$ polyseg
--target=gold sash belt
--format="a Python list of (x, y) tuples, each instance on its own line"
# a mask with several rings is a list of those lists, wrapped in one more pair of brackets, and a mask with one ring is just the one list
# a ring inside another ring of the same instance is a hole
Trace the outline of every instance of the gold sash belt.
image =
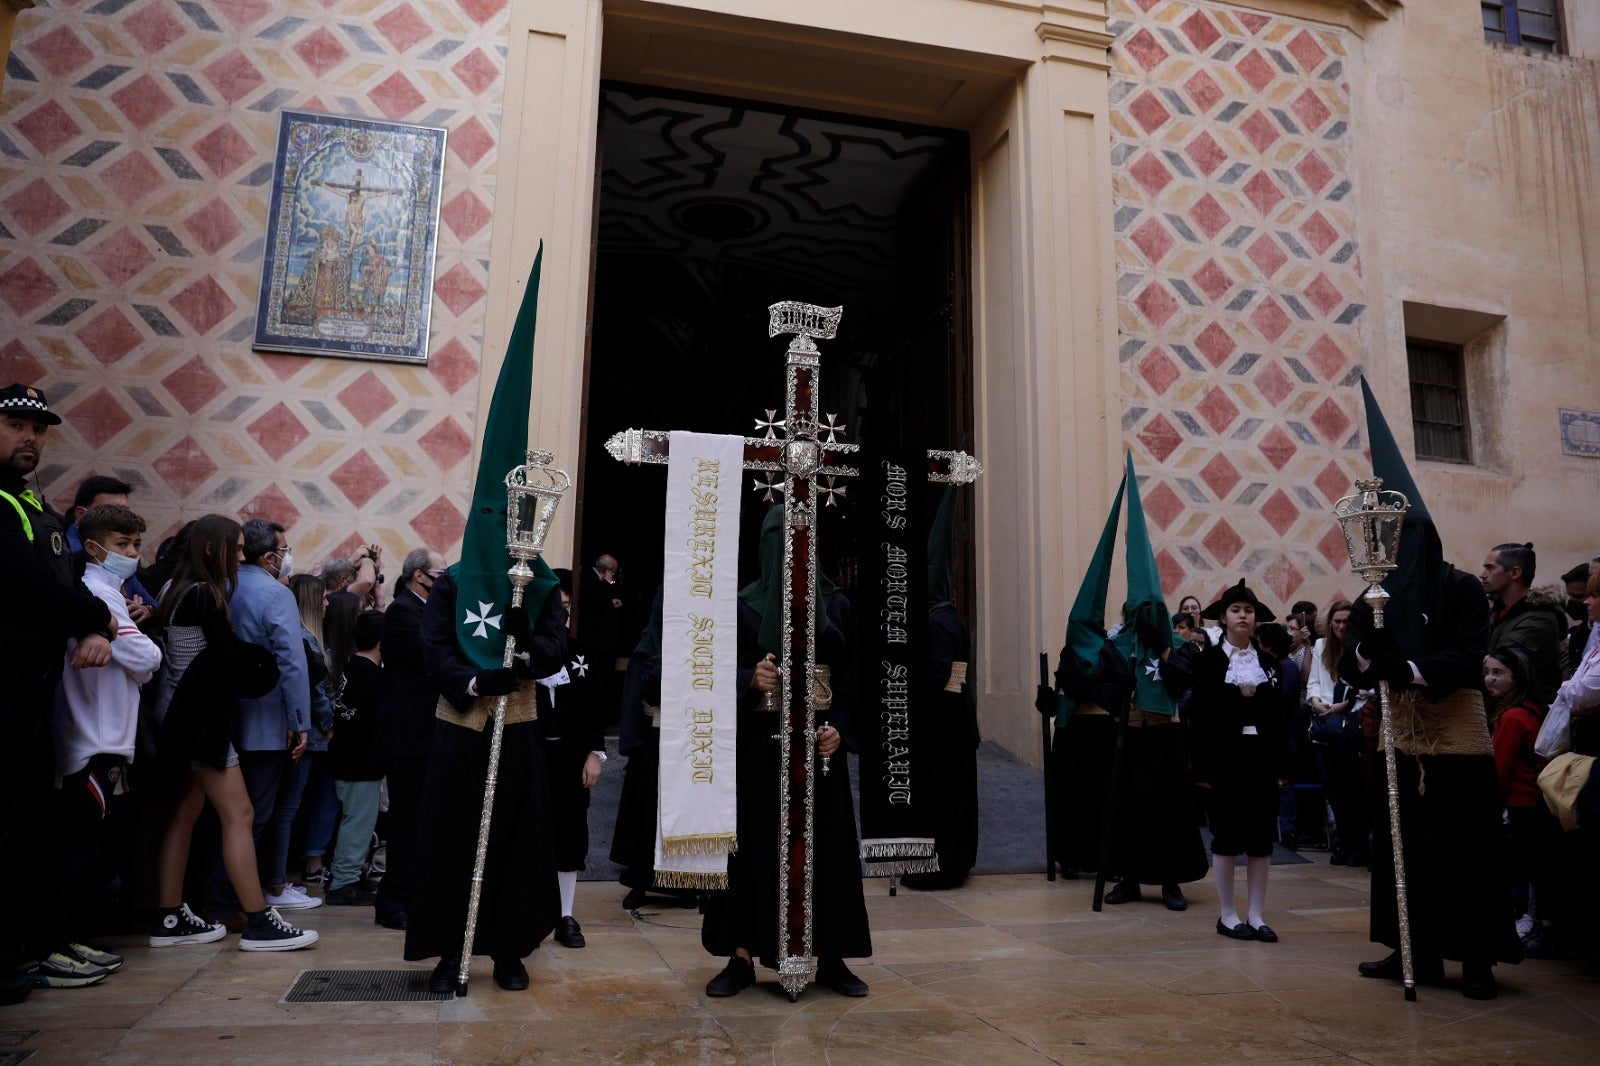
[[(475, 700), (470, 710), (464, 713), (460, 712), (442, 696), (438, 701), (435, 712), (436, 718), (467, 729), (481, 732), (490, 719), (497, 697), (480, 697)], [(507, 697), (504, 721), (506, 725), (535, 721), (537, 717), (537, 703), (534, 686), (530, 685), (518, 689)]]
[(1430, 702), (1413, 689), (1391, 694), (1391, 712), (1396, 750), (1415, 755), (1461, 754), (1480, 755), (1493, 753), (1482, 693), (1475, 690), (1459, 689), (1437, 703)]
[(968, 663), (964, 661), (953, 661), (951, 665), (950, 676), (944, 687), (944, 692), (955, 693), (960, 693), (965, 682), (968, 669)]

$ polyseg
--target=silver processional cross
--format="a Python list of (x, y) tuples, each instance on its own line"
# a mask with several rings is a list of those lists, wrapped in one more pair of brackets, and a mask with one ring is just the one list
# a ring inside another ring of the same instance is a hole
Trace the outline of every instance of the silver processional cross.
[[(817, 579), (816, 507), (833, 505), (845, 489), (837, 480), (858, 474), (857, 446), (837, 441), (844, 430), (833, 413), (818, 421), (820, 354), (814, 339), (833, 339), (843, 310), (785, 300), (769, 307), (769, 336), (794, 335), (787, 350), (786, 405), (781, 420), (773, 408), (754, 427), (765, 436), (745, 438), (744, 468), (759, 475), (754, 486), (770, 502), (775, 492), (784, 496), (784, 567), (786, 599), (780, 666), (783, 679), (814, 677), (816, 664), (814, 643)], [(778, 842), (780, 982), (792, 1002), (815, 976), (817, 961), (813, 954), (812, 862), (815, 796), (815, 696), (813, 684), (784, 684), (779, 735), (781, 761)], [(666, 464), (669, 459), (669, 431), (628, 429), (611, 436), (605, 447), (614, 459), (629, 464)], [(929, 450), (926, 474), (931, 482), (969, 484), (982, 473), (981, 462), (961, 451)]]

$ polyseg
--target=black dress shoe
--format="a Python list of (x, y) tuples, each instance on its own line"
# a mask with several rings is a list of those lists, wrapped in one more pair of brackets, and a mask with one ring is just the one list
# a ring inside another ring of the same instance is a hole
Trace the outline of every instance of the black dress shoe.
[(1257, 938), (1257, 931), (1247, 923), (1241, 922), (1231, 927), (1227, 926), (1219, 917), (1216, 924), (1217, 933), (1226, 937), (1237, 940), (1252, 940)]
[(1497, 998), (1498, 988), (1490, 965), (1463, 963), (1462, 994), (1467, 998), (1477, 1000), (1492, 1000)]
[(1262, 924), (1255, 927), (1255, 939), (1260, 942), (1271, 943), (1276, 943), (1279, 939), (1278, 935), (1267, 925)]
[(645, 903), (647, 895), (646, 889), (639, 887), (634, 887), (626, 894), (621, 903), (623, 909), (631, 911), (636, 910)]
[(509, 991), (520, 991), (529, 988), (529, 976), (525, 966), (520, 959), (494, 960), (493, 976), (497, 986)]
[(1162, 885), (1162, 897), (1165, 907), (1170, 910), (1180, 912), (1187, 910), (1188, 904), (1180, 888), (1176, 885)]
[(376, 924), (388, 929), (403, 930), (407, 928), (407, 914), (403, 911), (386, 911), (380, 910), (375, 913), (374, 920)]
[(1113, 890), (1104, 896), (1104, 903), (1112, 905), (1119, 905), (1131, 902), (1137, 902), (1142, 900), (1142, 891), (1138, 882), (1122, 881), (1117, 884)]
[(816, 979), (818, 984), (843, 996), (852, 997), (864, 997), (868, 995), (868, 984), (852, 973), (841, 959), (824, 959), (820, 964)]
[[(1400, 953), (1397, 949), (1381, 960), (1362, 962), (1358, 966), (1358, 972), (1362, 977), (1396, 980), (1403, 980), (1403, 966)], [(1443, 979), (1443, 965), (1440, 959), (1413, 959), (1414, 979), (1418, 982), (1437, 982)]]
[(726, 967), (707, 984), (706, 991), (708, 996), (721, 998), (730, 997), (755, 983), (754, 965), (752, 961), (735, 956), (730, 958)]
[(1329, 859), (1329, 864), (1333, 866), (1340, 866), (1345, 865), (1348, 861), (1348, 857), (1347, 853), (1340, 849), (1336, 848), (1330, 852)]
[(428, 991), (433, 994), (443, 994), (452, 992), (457, 988), (460, 963), (460, 959), (456, 957), (442, 957), (431, 973), (428, 983)]
[(556, 942), (567, 948), (580, 949), (586, 947), (586, 941), (582, 933), (581, 928), (574, 918), (570, 916), (563, 916), (558, 921), (554, 934)]

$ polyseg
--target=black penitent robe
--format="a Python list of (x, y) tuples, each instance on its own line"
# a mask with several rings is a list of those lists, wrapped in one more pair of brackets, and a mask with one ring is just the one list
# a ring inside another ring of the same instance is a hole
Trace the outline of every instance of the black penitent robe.
[[(1396, 751), (1398, 797), (1408, 888), (1408, 905), (1413, 952), (1419, 957), (1481, 962), (1519, 962), (1522, 957), (1500, 856), (1504, 820), (1493, 755), (1417, 755)], [(1458, 689), (1478, 688), (1490, 630), (1490, 613), (1480, 583), (1472, 575), (1452, 568), (1442, 590), (1442, 599), (1427, 616), (1421, 653), (1413, 662), (1427, 683), (1422, 695), (1436, 703)], [(1396, 949), (1400, 944), (1387, 793), (1380, 764), (1373, 828), (1370, 940)], [(1351, 649), (1360, 647), (1372, 617), (1362, 604), (1352, 613), (1347, 641)], [(1341, 663), (1341, 676), (1355, 676), (1360, 670), (1353, 653)]]
[[(767, 966), (775, 966), (780, 955), (778, 898), (779, 746), (773, 738), (778, 716), (759, 710), (761, 694), (748, 687), (755, 665), (768, 651), (759, 646), (760, 615), (743, 602), (739, 605), (738, 818), (739, 852), (729, 859), (730, 889), (705, 896), (702, 944), (712, 955), (731, 956), (742, 946)], [(841, 731), (845, 744), (832, 758), (830, 772), (816, 777), (813, 864), (813, 952), (817, 958), (861, 958), (872, 954), (845, 746), (853, 747), (849, 718), (854, 696), (853, 659), (854, 610), (842, 594), (832, 595), (828, 613), (830, 627), (819, 641), (817, 659), (832, 668), (833, 707), (825, 719)]]
[[(526, 958), (551, 931), (560, 915), (544, 753), (537, 721), (505, 726), (473, 952), (504, 960)], [(436, 719), (417, 832), (417, 853), (409, 905), (404, 957), (409, 960), (458, 956), (462, 946), (485, 789), (493, 719), (480, 732)], [(465, 689), (477, 670), (460, 654), (455, 633), (457, 591), (447, 574), (436, 580), (423, 613), (422, 634), (429, 678), (462, 711), (474, 702)], [(551, 595), (533, 624), (532, 673), (546, 677), (566, 664), (566, 616), (557, 596)], [(541, 715), (549, 704), (541, 697)]]
[[(970, 673), (970, 638), (966, 627), (952, 607), (942, 606), (930, 612), (928, 628), (929, 686), (934, 727), (920, 734), (931, 741), (935, 787), (935, 846), (939, 861), (939, 879), (960, 884), (976, 863), (979, 824), (976, 752), (980, 742), (973, 685)], [(968, 663), (969, 675), (958, 692), (945, 691), (955, 662)]]

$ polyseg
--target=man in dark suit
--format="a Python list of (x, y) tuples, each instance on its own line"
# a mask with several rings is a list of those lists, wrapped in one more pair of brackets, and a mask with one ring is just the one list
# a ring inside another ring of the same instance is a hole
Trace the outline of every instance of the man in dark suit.
[(398, 592), (384, 615), (381, 643), (384, 684), (384, 697), (379, 716), (380, 744), (385, 761), (389, 795), (387, 826), (387, 866), (376, 897), (375, 922), (388, 928), (405, 929), (413, 867), (420, 797), (428, 760), (438, 693), (424, 669), (421, 629), (422, 611), (433, 583), (445, 571), (446, 561), (440, 553), (422, 547), (409, 553), (403, 562)]

